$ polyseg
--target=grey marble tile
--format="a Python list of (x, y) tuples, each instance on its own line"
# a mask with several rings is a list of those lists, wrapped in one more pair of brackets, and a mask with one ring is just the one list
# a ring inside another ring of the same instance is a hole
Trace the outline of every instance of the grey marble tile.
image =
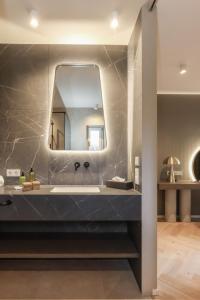
[(48, 108), (48, 46), (44, 45), (8, 45), (5, 51), (0, 52), (0, 96), (2, 101), (0, 108), (4, 107), (4, 109), (11, 110), (21, 109), (20, 110), (30, 109), (39, 110)]
[[(108, 143), (108, 149), (101, 154), (92, 153), (92, 154), (69, 153), (59, 154), (51, 152), (50, 156), (49, 171), (49, 182), (52, 184), (102, 184), (105, 179), (109, 179), (116, 175), (127, 177), (127, 171), (126, 137), (127, 127), (127, 93), (126, 88), (127, 74), (127, 48), (122, 46), (50, 46), (50, 78), (51, 86), (53, 86), (54, 72), (56, 65), (67, 63), (71, 64), (79, 62), (86, 63), (95, 63), (99, 65), (101, 69), (105, 97), (104, 102), (104, 106)], [(84, 168), (80, 168), (78, 172), (74, 172), (74, 165), (75, 160), (80, 162), (89, 161), (91, 166), (89, 170), (85, 172)]]
[(88, 221), (80, 222), (65, 222), (57, 221), (51, 222), (45, 221), (36, 221), (38, 222), (33, 221), (25, 222), (27, 223), (16, 221), (10, 222), (0, 222), (0, 233), (13, 232), (32, 232), (53, 233), (58, 232), (63, 233), (70, 233), (74, 232), (79, 233), (117, 233), (127, 233), (127, 222), (107, 222), (109, 221), (103, 222)]
[(137, 221), (141, 220), (141, 196), (135, 195), (130, 196), (114, 195), (50, 195), (46, 196), (30, 195), (21, 195), (3, 196), (0, 196), (1, 202), (10, 198), (13, 204), (1, 208), (0, 213), (0, 221), (64, 221), (66, 222), (75, 221)]
[[(37, 173), (38, 178), (45, 183), (48, 179), (48, 156), (45, 152), (45, 139), (48, 111), (48, 46), (18, 45), (3, 45), (0, 50), (0, 121), (2, 125), (0, 128), (0, 166), (1, 174), (5, 176), (7, 168), (20, 168), (27, 173), (32, 165)], [(13, 182), (18, 182), (14, 179), (5, 181), (8, 183)]]
[[(80, 45), (0, 45), (0, 146), (0, 174), (5, 175), (7, 168), (20, 168), (27, 172), (32, 165), (35, 170), (38, 178), (42, 183), (59, 184), (102, 184), (105, 179), (109, 179), (116, 175), (126, 177), (127, 173), (127, 91), (126, 87), (127, 81), (127, 46)], [(100, 66), (102, 77), (102, 86), (104, 90), (104, 105), (108, 144), (108, 149), (100, 153), (53, 152), (47, 148), (49, 114), (51, 106), (56, 65), (66, 63), (95, 63)], [(90, 161), (90, 167), (87, 171), (82, 167), (75, 173), (74, 168), (74, 161), (80, 161), (83, 165), (84, 161)], [(16, 183), (17, 181), (7, 179), (7, 183)]]

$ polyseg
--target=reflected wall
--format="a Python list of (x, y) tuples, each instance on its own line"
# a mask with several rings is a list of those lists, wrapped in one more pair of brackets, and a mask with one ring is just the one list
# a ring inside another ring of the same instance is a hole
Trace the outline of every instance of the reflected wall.
[(106, 131), (104, 113), (104, 108), (102, 96), (102, 88), (101, 84), (100, 71), (97, 65), (92, 64), (88, 65), (84, 64), (75, 64), (73, 65), (63, 65), (57, 66), (55, 73), (53, 97), (52, 102), (50, 123), (49, 124), (49, 136), (48, 145), (51, 150), (86, 151), (100, 151), (105, 149), (107, 145), (106, 136)]

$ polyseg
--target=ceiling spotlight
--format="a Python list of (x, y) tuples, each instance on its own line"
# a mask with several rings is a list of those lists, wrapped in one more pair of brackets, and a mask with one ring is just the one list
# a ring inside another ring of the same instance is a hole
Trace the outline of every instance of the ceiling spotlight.
[(32, 12), (31, 10), (30, 19), (30, 26), (35, 29), (39, 26), (39, 23), (38, 14), (34, 9)]
[(182, 64), (180, 65), (180, 69), (179, 73), (182, 75), (186, 74), (187, 72), (187, 70), (186, 65)]
[(117, 29), (119, 25), (118, 14), (117, 12), (113, 12), (111, 21), (110, 25), (112, 29)]

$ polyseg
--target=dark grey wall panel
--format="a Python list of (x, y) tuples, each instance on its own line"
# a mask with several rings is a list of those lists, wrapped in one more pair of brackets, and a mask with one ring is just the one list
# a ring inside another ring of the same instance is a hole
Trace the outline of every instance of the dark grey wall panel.
[(45, 148), (45, 143), (46, 125), (48, 118), (48, 53), (48, 46), (43, 45), (39, 46), (25, 45), (0, 45), (0, 174), (5, 176), (6, 172), (6, 168), (19, 168), (25, 171), (29, 170), (31, 165), (33, 165), (39, 179), (45, 183), (48, 179), (48, 154)]
[[(32, 165), (35, 170), (38, 178), (42, 183), (61, 184), (101, 184), (105, 179), (109, 179), (116, 175), (126, 177), (127, 173), (127, 46), (100, 46), (56, 45), (0, 45), (0, 50), (0, 145), (0, 174), (5, 176), (7, 168), (20, 168), (27, 173)], [(48, 128), (56, 65), (66, 63), (99, 64), (101, 74), (105, 115), (105, 120), (107, 128), (108, 149), (101, 153), (59, 152), (52, 152), (47, 148)], [(81, 167), (78, 172), (74, 172), (74, 164), (77, 160), (81, 162), (89, 161), (91, 166), (87, 171)], [(15, 183), (15, 181), (7, 181), (7, 183)]]
[[(62, 153), (50, 152), (49, 175), (49, 182), (59, 184), (94, 184), (98, 183), (102, 184), (104, 179), (113, 177), (118, 174), (123, 177), (127, 175), (127, 150), (126, 146), (127, 142), (126, 136), (127, 128), (127, 82), (126, 78), (127, 68), (127, 48), (119, 46), (68, 46), (52, 45), (49, 49), (49, 75), (50, 99), (52, 99), (53, 89), (53, 84), (56, 66), (60, 64), (97, 64), (100, 68), (103, 92), (103, 97), (105, 116), (105, 121), (107, 129), (108, 146), (108, 150), (104, 151), (100, 154), (94, 153), (81, 153), (74, 152), (69, 155)], [(91, 168), (86, 171), (84, 168), (79, 169), (79, 172), (74, 172), (74, 161), (83, 161), (88, 160), (91, 164)]]
[[(177, 156), (181, 162), (181, 168), (183, 171), (183, 179), (190, 179), (189, 170), (189, 162), (193, 153), (200, 145), (200, 95), (158, 95), (158, 178), (160, 178), (162, 167), (162, 163), (165, 157), (169, 155)], [(192, 215), (200, 215), (200, 191), (192, 191)], [(163, 193), (159, 193), (158, 210), (158, 214), (164, 214), (164, 206)]]

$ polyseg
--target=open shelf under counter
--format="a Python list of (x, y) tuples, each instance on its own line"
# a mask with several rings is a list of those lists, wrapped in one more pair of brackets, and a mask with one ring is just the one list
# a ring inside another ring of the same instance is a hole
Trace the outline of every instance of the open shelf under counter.
[(136, 249), (134, 244), (128, 234), (119, 233), (107, 234), (90, 234), (92, 233), (82, 234), (64, 234), (50, 234), (44, 233), (40, 234), (32, 233), (13, 233), (9, 234), (0, 234), (1, 241), (0, 244), (0, 259), (99, 259), (128, 259), (139, 258), (139, 254)]

